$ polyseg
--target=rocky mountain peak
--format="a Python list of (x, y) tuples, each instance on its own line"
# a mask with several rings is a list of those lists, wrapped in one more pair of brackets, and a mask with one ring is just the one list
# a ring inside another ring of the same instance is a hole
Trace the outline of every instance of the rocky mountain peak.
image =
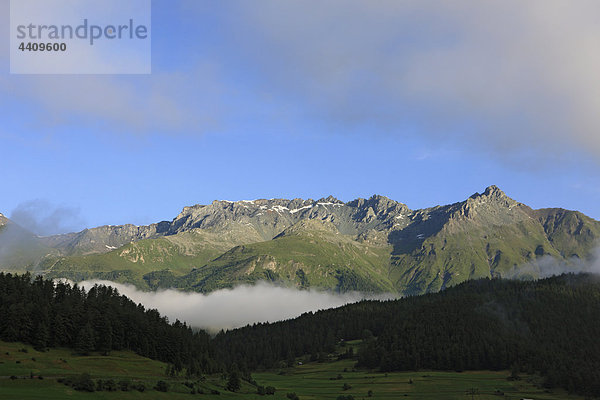
[[(203, 205), (196, 204), (196, 205), (184, 207), (180, 213), (175, 219), (181, 218), (183, 216), (191, 214), (195, 211), (203, 208), (207, 206)], [(215, 204), (215, 202), (212, 203)]]
[(318, 203), (325, 203), (340, 204), (344, 204), (344, 202), (338, 199), (331, 195), (327, 196), (329, 197), (319, 199), (317, 202)]
[(476, 193), (471, 196), (464, 202), (458, 203), (459, 207), (457, 214), (460, 217), (472, 219), (477, 218), (486, 223), (495, 223), (493, 224), (509, 223), (515, 216), (514, 212), (511, 212), (515, 206), (521, 206), (522, 204), (507, 196), (501, 189), (494, 185), (485, 189), (483, 193)]
[(503, 192), (498, 186), (494, 185), (490, 186), (488, 186), (482, 193), (476, 192), (469, 198), (474, 199), (486, 196), (489, 197), (506, 197), (506, 193)]
[(480, 203), (491, 201), (501, 203), (507, 206), (512, 206), (518, 204), (516, 201), (506, 195), (498, 186), (493, 185), (486, 188), (482, 194), (478, 193), (473, 194), (468, 200), (475, 200)]
[(386, 215), (390, 213), (407, 213), (411, 211), (405, 204), (395, 201), (384, 196), (378, 195), (373, 195), (366, 201), (365, 205), (372, 208), (377, 215)]
[(504, 191), (503, 191), (498, 187), (494, 185), (491, 185), (484, 190), (483, 196), (486, 196), (490, 198), (508, 198)]
[(388, 202), (393, 201), (388, 198), (388, 197), (380, 195), (374, 194), (367, 200), (370, 202), (374, 202), (378, 203), (383, 202)]

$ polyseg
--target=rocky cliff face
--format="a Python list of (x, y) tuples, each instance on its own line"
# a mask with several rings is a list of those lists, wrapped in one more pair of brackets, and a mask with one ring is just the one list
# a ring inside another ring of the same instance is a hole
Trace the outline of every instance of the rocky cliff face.
[(369, 199), (358, 199), (348, 203), (343, 202), (330, 196), (319, 200), (285, 199), (264, 199), (234, 202), (226, 201), (215, 201), (208, 205), (197, 205), (184, 208), (181, 213), (169, 222), (165, 221), (147, 226), (124, 225), (120, 226), (104, 226), (85, 230), (81, 232), (42, 238), (48, 246), (56, 248), (66, 255), (77, 254), (88, 254), (108, 252), (125, 244), (145, 239), (162, 237), (200, 229), (210, 232), (221, 232), (226, 231), (239, 236), (242, 242), (253, 243), (272, 239), (289, 227), (305, 219), (327, 221), (331, 222), (342, 234), (353, 235), (363, 234), (371, 230), (388, 231), (396, 227), (406, 225), (409, 221), (402, 221), (413, 212), (405, 205), (381, 196), (374, 196)]
[(160, 228), (166, 223), (160, 223), (146, 226), (135, 226), (130, 224), (117, 226), (103, 226), (84, 230), (80, 232), (39, 238), (47, 246), (55, 248), (65, 255), (69, 255), (76, 254), (80, 255), (100, 253), (105, 253), (120, 247), (128, 243), (139, 241), (145, 239), (157, 237), (165, 233)]

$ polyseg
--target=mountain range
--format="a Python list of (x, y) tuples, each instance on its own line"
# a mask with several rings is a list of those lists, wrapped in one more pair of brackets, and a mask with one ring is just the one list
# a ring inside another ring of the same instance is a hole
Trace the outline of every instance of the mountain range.
[(542, 266), (550, 260), (574, 268), (591, 260), (600, 235), (600, 222), (579, 212), (555, 208), (535, 210), (510, 198), (496, 186), (491, 186), (461, 202), (412, 211), (406, 205), (382, 196), (343, 202), (331, 196), (320, 200), (280, 199), (241, 201), (215, 201), (211, 204), (186, 207), (171, 221), (164, 221), (146, 226), (103, 226), (74, 233), (44, 237), (35, 236), (0, 214), (0, 269), (13, 272), (31, 271), (53, 278), (68, 278), (76, 281), (95, 278), (133, 284), (143, 289), (176, 288), (203, 292), (264, 280), (290, 286), (346, 291), (387, 292), (409, 295), (434, 292), (473, 278), (519, 276), (535, 278), (544, 273)]

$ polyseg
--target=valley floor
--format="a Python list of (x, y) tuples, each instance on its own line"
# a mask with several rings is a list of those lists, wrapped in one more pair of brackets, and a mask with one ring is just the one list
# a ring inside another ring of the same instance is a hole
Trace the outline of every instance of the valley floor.
[[(255, 387), (245, 382), (238, 393), (228, 392), (225, 388), (227, 380), (222, 375), (207, 376), (204, 380), (165, 377), (166, 364), (141, 357), (128, 352), (112, 352), (110, 356), (74, 356), (70, 350), (55, 349), (47, 352), (39, 352), (24, 344), (0, 342), (0, 398), (5, 399), (156, 399), (169, 399), (190, 398), (287, 400), (287, 393), (296, 393), (300, 400), (317, 399), (336, 399), (340, 396), (352, 396), (356, 399), (516, 399), (526, 398), (540, 400), (569, 399), (583, 399), (560, 390), (546, 391), (538, 386), (535, 378), (523, 376), (522, 380), (510, 381), (506, 379), (509, 373), (504, 371), (448, 372), (433, 372), (429, 371), (390, 373), (386, 374), (361, 370), (353, 371), (354, 360), (347, 360), (319, 363), (315, 362), (275, 371), (251, 374), (259, 385), (276, 387), (276, 394), (272, 396), (258, 396)], [(109, 392), (80, 392), (56, 381), (61, 378), (76, 376), (84, 372), (89, 373), (93, 379), (112, 379), (116, 382), (125, 381), (144, 384), (146, 389), (143, 393), (136, 390)], [(169, 392), (163, 393), (152, 389), (160, 379), (169, 383)], [(191, 396), (192, 390), (205, 392)], [(217, 390), (220, 395), (210, 393)]]

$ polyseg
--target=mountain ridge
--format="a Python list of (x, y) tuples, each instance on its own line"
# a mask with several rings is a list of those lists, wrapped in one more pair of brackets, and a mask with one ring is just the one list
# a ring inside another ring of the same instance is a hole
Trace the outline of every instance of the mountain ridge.
[(580, 212), (553, 208), (535, 210), (513, 199), (496, 186), (492, 185), (460, 202), (413, 210), (404, 204), (380, 195), (355, 199), (345, 203), (332, 196), (319, 199), (262, 199), (238, 201), (215, 200), (211, 204), (187, 206), (173, 219), (144, 226), (126, 225), (97, 227), (74, 233), (38, 239), (42, 246), (52, 249), (35, 267), (45, 275), (75, 279), (103, 278), (133, 283), (143, 288), (175, 287), (185, 290), (209, 291), (238, 284), (267, 280), (289, 285), (337, 290), (397, 291), (402, 294), (417, 294), (440, 290), (468, 279), (506, 275), (520, 266), (548, 256), (567, 264), (575, 260), (589, 260), (600, 237), (600, 223)]
[[(492, 185), (485, 190), (483, 194), (475, 193), (466, 200), (445, 206), (437, 206), (413, 210), (404, 204), (380, 195), (373, 195), (369, 198), (358, 198), (345, 203), (331, 195), (317, 200), (296, 198), (291, 200), (280, 198), (233, 201), (225, 200), (215, 200), (210, 204), (198, 204), (184, 207), (180, 213), (170, 221), (162, 221), (145, 225), (124, 224), (120, 225), (103, 225), (85, 229), (81, 231), (41, 237), (38, 238), (51, 247), (62, 248), (85, 254), (89, 252), (106, 252), (104, 248), (91, 249), (87, 250), (84, 246), (75, 244), (87, 241), (89, 235), (107, 236), (107, 242), (102, 244), (112, 246), (125, 244), (123, 240), (134, 241), (171, 235), (196, 228), (206, 229), (208, 224), (213, 221), (201, 219), (202, 211), (208, 210), (212, 207), (220, 206), (222, 210), (228, 209), (234, 212), (234, 216), (243, 214), (240, 209), (250, 209), (259, 206), (259, 212), (252, 216), (259, 216), (262, 211), (281, 214), (287, 212), (296, 216), (312, 218), (323, 214), (314, 210), (320, 207), (337, 207), (346, 206), (359, 210), (355, 215), (360, 220), (366, 222), (387, 217), (391, 210), (399, 209), (402, 214), (412, 214), (419, 215), (423, 212), (445, 207), (449, 207), (492, 194), (500, 198), (505, 198), (515, 202), (496, 186)], [(0, 226), (3, 219), (10, 220), (0, 213)], [(117, 237), (127, 238), (118, 242)], [(274, 235), (263, 239), (273, 239)]]

